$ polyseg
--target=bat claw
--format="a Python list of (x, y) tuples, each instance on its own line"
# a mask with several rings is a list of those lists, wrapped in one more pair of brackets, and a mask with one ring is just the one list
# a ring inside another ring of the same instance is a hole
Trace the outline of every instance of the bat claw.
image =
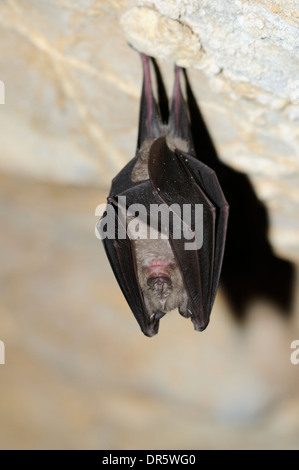
[(159, 322), (160, 318), (164, 315), (163, 312), (158, 311), (150, 315), (150, 324), (145, 327), (147, 328), (143, 329), (143, 332), (146, 336), (151, 337), (155, 336), (158, 332), (159, 328)]
[(145, 328), (147, 329), (143, 330), (144, 334), (149, 337), (155, 336), (158, 332), (159, 328), (159, 321), (165, 314), (166, 313), (159, 310), (150, 315), (150, 324)]
[(155, 318), (156, 320), (160, 320), (165, 314), (166, 313), (159, 310), (155, 313)]
[(159, 321), (165, 314), (166, 313), (159, 310), (157, 311), (150, 316), (151, 321)]
[(207, 322), (199, 321), (199, 320), (192, 312), (188, 307), (185, 311), (181, 311), (179, 308), (179, 313), (185, 318), (191, 318), (191, 320), (193, 324), (195, 330), (200, 332), (204, 330), (207, 326), (209, 322), (209, 319)]
[(179, 311), (180, 315), (184, 317), (185, 318), (189, 318), (193, 316), (192, 312), (188, 309), (185, 311), (183, 311), (179, 309)]

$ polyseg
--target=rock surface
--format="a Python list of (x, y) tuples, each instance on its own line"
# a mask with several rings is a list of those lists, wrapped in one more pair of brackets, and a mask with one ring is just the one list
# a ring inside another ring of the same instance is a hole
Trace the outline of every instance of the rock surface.
[(222, 2), (213, 1), (157, 0), (150, 5), (144, 1), (122, 0), (104, 1), (78, 0), (74, 2), (53, 0), (49, 2), (11, 0), (0, 3), (0, 79), (5, 85), (6, 104), (0, 106), (1, 148), (0, 168), (46, 180), (108, 187), (111, 178), (134, 155), (136, 138), (141, 76), (139, 58), (127, 45), (126, 38), (137, 48), (159, 58), (170, 93), (172, 78), (172, 62), (188, 67), (192, 84), (221, 159), (233, 167), (249, 175), (259, 196), (268, 206), (270, 217), (270, 237), (276, 251), (293, 260), (299, 260), (299, 220), (293, 215), (299, 213), (298, 136), (299, 109), (298, 12), (295, 1), (277, 2), (273, 0), (256, 1), (226, 0)]
[(265, 201), (270, 212), (271, 224), (271, 241), (278, 251), (299, 261), (299, 222), (291, 214), (299, 214), (299, 131), (299, 59), (299, 12), (295, 2), (259, 1), (242, 2), (238, 0), (213, 1), (155, 0), (155, 10), (148, 7), (146, 2), (140, 2), (124, 13), (121, 22), (129, 42), (138, 49), (163, 60), (172, 61), (183, 67), (203, 70), (204, 78), (195, 73), (191, 74), (196, 92), (221, 158), (234, 168), (249, 175), (260, 198)]

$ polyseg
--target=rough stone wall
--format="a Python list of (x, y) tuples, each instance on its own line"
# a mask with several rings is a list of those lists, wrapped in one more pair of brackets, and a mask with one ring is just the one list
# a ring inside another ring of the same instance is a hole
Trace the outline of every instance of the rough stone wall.
[(0, 3), (0, 61), (1, 79), (6, 85), (6, 103), (1, 109), (1, 124), (2, 169), (21, 172), (43, 179), (74, 183), (109, 184), (111, 177), (128, 159), (132, 150), (130, 144), (135, 133), (139, 89), (132, 79), (134, 72), (128, 69), (126, 40), (119, 25), (119, 16), (123, 8), (119, 1), (63, 1), (9, 0)]
[(0, 107), (1, 169), (48, 180), (80, 184), (84, 183), (108, 187), (111, 178), (134, 155), (141, 77), (139, 58), (127, 45), (127, 39), (137, 48), (159, 59), (170, 91), (173, 61), (188, 68), (192, 84), (221, 159), (233, 167), (249, 175), (259, 196), (267, 205), (270, 215), (270, 236), (275, 249), (289, 258), (299, 260), (299, 220), (294, 215), (299, 213), (298, 129), (299, 113), (298, 11), (295, 0), (280, 2), (272, 0), (256, 1), (225, 0), (221, 2), (208, 0), (156, 0), (151, 2), (128, 0), (98, 1), (87, 0), (65, 1), (8, 0), (0, 3), (0, 79), (5, 85), (6, 104)]
[(198, 74), (192, 74), (196, 91), (221, 158), (231, 166), (249, 175), (260, 198), (265, 201), (270, 212), (271, 224), (271, 239), (275, 247), (286, 255), (299, 259), (299, 223), (294, 214), (299, 214), (299, 168), (299, 66), (298, 55), (299, 37), (298, 20), (299, 12), (295, 2), (225, 0), (221, 2), (213, 1), (155, 0), (153, 8), (147, 6), (147, 2), (139, 2), (122, 16), (121, 22), (129, 41), (138, 49), (161, 59), (174, 62), (184, 67), (202, 70), (204, 79)]

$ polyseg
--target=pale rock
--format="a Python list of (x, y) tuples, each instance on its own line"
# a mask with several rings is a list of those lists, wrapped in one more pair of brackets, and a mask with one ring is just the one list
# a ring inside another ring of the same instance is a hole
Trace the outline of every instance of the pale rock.
[(201, 45), (198, 35), (194, 33), (190, 27), (180, 22), (159, 14), (158, 12), (148, 8), (138, 8), (136, 7), (129, 10), (122, 16), (121, 23), (127, 34), (128, 42), (133, 45), (138, 50), (150, 55), (154, 53), (155, 57), (173, 61), (178, 65), (184, 67), (188, 67), (192, 66), (195, 57), (198, 63), (201, 59)]
[[(279, 186), (282, 178), (286, 183), (280, 197), (299, 213), (298, 203), (293, 194), (299, 183), (298, 158), (299, 73), (298, 50), (299, 13), (296, 2), (291, 0), (278, 4), (273, 0), (256, 0), (252, 1), (226, 0), (222, 2), (203, 0), (155, 0), (151, 5), (144, 0), (121, 0), (94, 2), (87, 0), (46, 2), (11, 0), (0, 5), (0, 79), (5, 87), (5, 104), (0, 105), (1, 145), (1, 169), (31, 176), (40, 179), (81, 184), (99, 185), (108, 188), (111, 179), (134, 154), (137, 131), (138, 106), (141, 84), (141, 67), (137, 55), (126, 43), (159, 59), (167, 88), (171, 92), (173, 63), (189, 68), (191, 82), (221, 159), (233, 167), (248, 174), (259, 195), (263, 199), (261, 180)], [(284, 217), (284, 226), (271, 226), (272, 244), (290, 259), (299, 260), (299, 247), (282, 246), (281, 236), (293, 228), (294, 218)], [(272, 223), (281, 219), (274, 213), (270, 216)]]

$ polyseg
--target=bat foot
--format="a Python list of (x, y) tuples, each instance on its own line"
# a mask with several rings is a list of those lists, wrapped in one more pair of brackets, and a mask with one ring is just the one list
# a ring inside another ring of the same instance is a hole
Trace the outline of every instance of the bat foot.
[(155, 320), (160, 320), (166, 313), (159, 310), (154, 314), (153, 315)]
[(159, 310), (158, 310), (150, 316), (150, 323), (143, 332), (146, 336), (151, 337), (155, 336), (158, 332), (159, 328), (159, 321), (165, 314), (166, 313)]
[(192, 317), (192, 313), (189, 309), (183, 310), (179, 309), (179, 311), (180, 315), (184, 317), (184, 318), (188, 318)]
[(203, 321), (198, 319), (192, 312), (188, 307), (186, 310), (180, 310), (179, 308), (179, 313), (185, 318), (191, 318), (195, 331), (201, 331), (205, 330), (208, 325), (209, 321), (203, 322)]

